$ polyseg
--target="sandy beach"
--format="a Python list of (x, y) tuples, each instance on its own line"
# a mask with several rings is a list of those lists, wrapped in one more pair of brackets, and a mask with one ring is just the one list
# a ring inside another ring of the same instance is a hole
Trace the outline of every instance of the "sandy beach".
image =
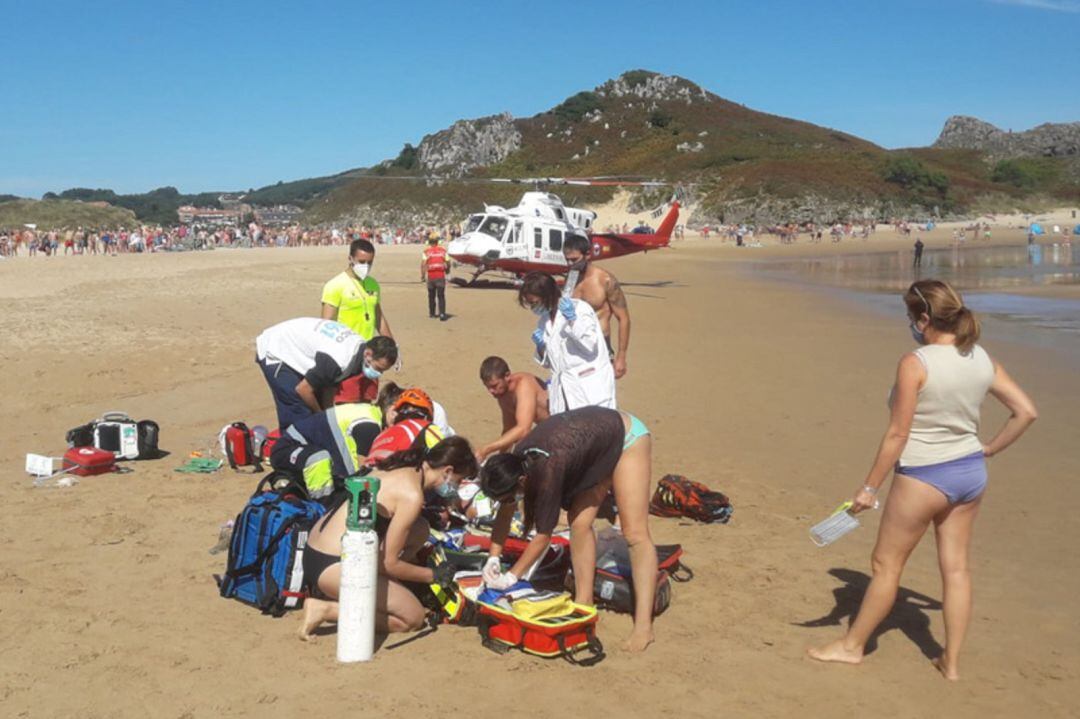
[[(626, 616), (603, 613), (599, 634), (610, 650), (608, 660), (589, 670), (514, 653), (500, 657), (483, 648), (474, 629), (447, 627), (404, 646), (393, 636), (368, 665), (338, 666), (333, 632), (306, 644), (296, 640), (299, 615), (272, 620), (239, 603), (219, 599), (212, 575), (223, 570), (225, 555), (209, 555), (221, 524), (240, 511), (258, 478), (226, 469), (212, 476), (174, 473), (191, 450), (207, 448), (230, 420), (271, 423), (273, 403), (253, 359), (255, 335), (276, 321), (317, 313), (321, 284), (344, 267), (344, 249), (226, 250), (193, 254), (17, 260), (0, 263), (0, 358), (3, 362), (0, 499), (9, 514), (0, 548), (0, 714), (11, 717), (169, 717), (300, 716), (316, 707), (322, 716), (401, 716), (544, 711), (590, 716), (790, 716), (1080, 716), (1080, 620), (1074, 610), (1080, 582), (1077, 417), (1080, 376), (1064, 357), (995, 335), (996, 322), (986, 322), (983, 344), (1033, 396), (1041, 419), (1016, 446), (990, 462), (991, 485), (977, 525), (974, 547), (975, 610), (958, 685), (944, 682), (929, 662), (942, 641), (941, 588), (931, 537), (924, 540), (907, 567), (900, 600), (862, 667), (824, 666), (804, 658), (805, 647), (839, 635), (865, 588), (878, 517), (828, 549), (815, 548), (806, 532), (861, 484), (887, 420), (886, 398), (898, 358), (912, 346), (899, 298), (894, 319), (800, 284), (772, 281), (746, 268), (748, 259), (909, 248), (913, 240), (881, 228), (872, 239), (747, 250), (691, 237), (672, 249), (605, 263), (625, 285), (634, 322), (628, 374), (618, 385), (620, 405), (641, 417), (655, 433), (654, 478), (674, 471), (730, 494), (736, 510), (729, 526), (702, 526), (654, 517), (651, 527), (658, 543), (682, 542), (696, 579), (674, 587), (672, 606), (656, 623), (657, 643), (638, 657), (618, 649), (631, 624)], [(374, 269), (405, 362), (396, 382), (421, 384), (446, 407), (456, 430), (478, 443), (495, 437), (499, 412), (477, 378), (478, 363), (492, 351), (529, 370), (531, 317), (507, 290), (448, 290), (449, 323), (428, 320), (424, 287), (417, 282), (418, 247), (380, 248)], [(66, 430), (109, 409), (159, 421), (167, 459), (132, 464), (131, 473), (88, 478), (68, 489), (34, 489), (23, 469), (24, 453), (61, 454)], [(984, 412), (984, 436), (998, 430), (1004, 412), (990, 399)], [(1023, 231), (995, 229), (993, 242), (1024, 243)], [(930, 249), (948, 245), (951, 228), (923, 235)], [(1038, 291), (1074, 298), (1076, 287)]]

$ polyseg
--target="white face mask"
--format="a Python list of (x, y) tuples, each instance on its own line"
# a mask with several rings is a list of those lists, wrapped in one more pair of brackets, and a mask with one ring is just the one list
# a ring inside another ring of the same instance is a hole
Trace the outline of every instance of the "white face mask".
[(353, 263), (352, 266), (353, 271), (357, 278), (361, 280), (365, 279), (368, 275), (370, 268), (370, 263)]

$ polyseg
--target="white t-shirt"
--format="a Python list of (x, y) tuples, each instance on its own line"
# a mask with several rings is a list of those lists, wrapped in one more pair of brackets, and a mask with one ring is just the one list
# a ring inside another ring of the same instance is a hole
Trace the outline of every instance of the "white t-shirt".
[(265, 330), (256, 340), (257, 358), (271, 364), (282, 363), (302, 375), (315, 388), (329, 387), (362, 371), (364, 339), (339, 322), (314, 318), (298, 318), (280, 323)]
[(438, 428), (444, 438), (456, 435), (454, 429), (448, 424), (448, 417), (445, 408), (439, 403), (433, 400), (433, 419), (432, 424)]

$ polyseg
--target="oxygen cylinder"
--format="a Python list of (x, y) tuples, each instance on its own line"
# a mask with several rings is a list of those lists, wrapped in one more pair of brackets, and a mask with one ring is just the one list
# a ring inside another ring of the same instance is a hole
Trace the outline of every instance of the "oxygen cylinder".
[(375, 477), (354, 477), (346, 478), (345, 485), (350, 495), (345, 533), (342, 540), (337, 653), (337, 661), (345, 663), (369, 661), (372, 657), (374, 649), (379, 540), (375, 529), (377, 495), (381, 481)]

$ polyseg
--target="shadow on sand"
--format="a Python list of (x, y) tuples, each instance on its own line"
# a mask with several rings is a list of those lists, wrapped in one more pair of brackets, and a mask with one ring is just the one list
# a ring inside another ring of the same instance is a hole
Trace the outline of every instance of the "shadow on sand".
[[(933, 637), (930, 630), (930, 618), (925, 611), (941, 611), (942, 602), (900, 586), (896, 602), (891, 612), (870, 637), (864, 652), (868, 655), (877, 649), (877, 638), (886, 632), (897, 629), (916, 645), (928, 659), (935, 659), (942, 654), (943, 648)], [(828, 573), (845, 584), (833, 590), (835, 605), (830, 612), (819, 618), (794, 624), (802, 627), (849, 626), (857, 611), (870, 580), (870, 576), (858, 571), (833, 567)]]

